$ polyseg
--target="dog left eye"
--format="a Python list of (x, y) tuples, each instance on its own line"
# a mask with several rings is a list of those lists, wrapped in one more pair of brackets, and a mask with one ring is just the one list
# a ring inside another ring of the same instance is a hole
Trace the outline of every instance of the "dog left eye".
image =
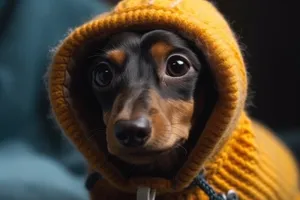
[(92, 80), (94, 84), (100, 87), (105, 87), (109, 85), (112, 81), (114, 75), (112, 70), (110, 66), (107, 62), (102, 62), (98, 64), (97, 65), (93, 70), (92, 73)]
[(191, 66), (189, 61), (188, 60), (188, 59), (181, 55), (172, 55), (167, 59), (166, 72), (167, 75), (173, 77), (180, 77), (186, 74), (189, 70)]

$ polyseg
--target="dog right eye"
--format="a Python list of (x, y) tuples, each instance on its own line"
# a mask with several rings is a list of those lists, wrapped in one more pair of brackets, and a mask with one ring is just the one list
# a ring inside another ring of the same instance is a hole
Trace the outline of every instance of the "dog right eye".
[(167, 59), (166, 68), (166, 73), (168, 76), (175, 77), (179, 77), (183, 76), (187, 73), (188, 73), (191, 67), (191, 65), (187, 58), (185, 56), (178, 54), (174, 54), (176, 55), (172, 55)]
[(109, 63), (105, 62), (100, 62), (93, 68), (92, 73), (92, 83), (97, 86), (100, 87), (106, 87), (111, 84), (112, 80), (113, 80), (114, 74)]

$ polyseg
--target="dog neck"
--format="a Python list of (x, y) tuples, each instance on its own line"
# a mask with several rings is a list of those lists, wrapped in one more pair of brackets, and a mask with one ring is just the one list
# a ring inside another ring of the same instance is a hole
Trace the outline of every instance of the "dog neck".
[(111, 161), (113, 161), (119, 168), (124, 177), (130, 178), (131, 177), (158, 177), (170, 179), (174, 176), (181, 166), (182, 163), (184, 163), (188, 153), (186, 149), (182, 146), (175, 149), (165, 154), (161, 155), (153, 162), (149, 164), (143, 165), (137, 165), (129, 164), (125, 162), (114, 156), (110, 156)]

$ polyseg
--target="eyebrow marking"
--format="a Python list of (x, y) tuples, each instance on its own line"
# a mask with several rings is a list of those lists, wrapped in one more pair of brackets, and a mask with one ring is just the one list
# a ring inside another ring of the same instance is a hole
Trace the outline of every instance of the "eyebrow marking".
[(150, 52), (152, 56), (158, 65), (159, 64), (163, 62), (163, 61), (174, 48), (174, 47), (164, 42), (158, 42), (154, 44), (153, 44), (150, 50)]
[(125, 61), (126, 57), (126, 53), (122, 50), (118, 49), (113, 49), (115, 50), (111, 50), (106, 53), (107, 57), (114, 62), (119, 65), (123, 65)]

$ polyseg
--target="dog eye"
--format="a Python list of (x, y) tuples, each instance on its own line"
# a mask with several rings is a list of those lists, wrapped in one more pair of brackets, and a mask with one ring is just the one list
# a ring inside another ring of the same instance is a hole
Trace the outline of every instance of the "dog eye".
[(172, 55), (167, 59), (166, 72), (167, 75), (173, 77), (179, 77), (185, 75), (189, 70), (191, 66), (189, 61), (184, 56), (180, 55)]
[(93, 69), (92, 74), (92, 80), (94, 84), (100, 87), (105, 87), (107, 86), (112, 82), (113, 78), (114, 75), (112, 70), (109, 64), (110, 63), (104, 62), (100, 62), (102, 63), (97, 64), (95, 68)]

